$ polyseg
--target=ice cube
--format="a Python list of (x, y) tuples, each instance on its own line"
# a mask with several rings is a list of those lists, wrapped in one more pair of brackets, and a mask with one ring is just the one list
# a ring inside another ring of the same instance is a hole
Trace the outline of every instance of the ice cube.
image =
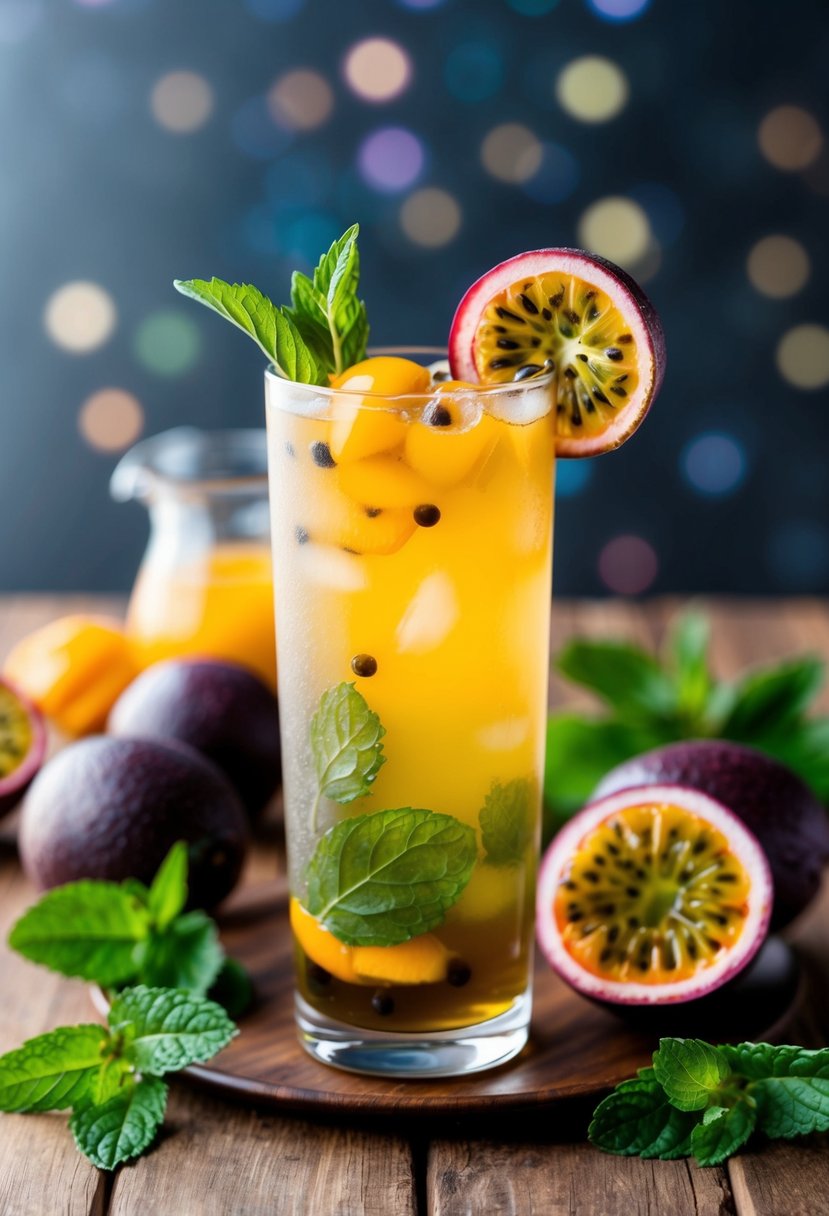
[(477, 736), (480, 746), (493, 751), (509, 751), (519, 747), (527, 740), (530, 728), (529, 719), (525, 717), (512, 717), (505, 720), (493, 723), (479, 731)]
[(396, 637), (398, 653), (419, 654), (428, 653), (442, 644), (457, 623), (460, 611), (454, 586), (449, 576), (443, 572), (435, 572), (423, 580), (411, 600), (397, 628)]
[(353, 555), (329, 546), (314, 544), (308, 544), (303, 547), (299, 556), (299, 566), (304, 577), (317, 585), (340, 591), (360, 591), (368, 585), (368, 578), (364, 563), (358, 555)]

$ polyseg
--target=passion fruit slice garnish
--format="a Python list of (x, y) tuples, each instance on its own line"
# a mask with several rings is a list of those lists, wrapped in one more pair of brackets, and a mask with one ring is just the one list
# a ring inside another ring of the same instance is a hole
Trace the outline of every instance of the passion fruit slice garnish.
[(598, 454), (619, 447), (640, 425), (661, 384), (665, 360), (664, 336), (657, 314), (641, 289), (625, 271), (601, 258), (578, 250), (554, 248), (523, 253), (495, 267), (470, 288), (458, 307), (448, 342), (453, 376), (490, 385), (520, 381), (549, 372), (552, 376), (555, 396), (556, 451), (559, 456), (582, 456)]
[(43, 717), (33, 704), (6, 679), (0, 676), (0, 817), (12, 810), (20, 800), (42, 765), (46, 749), (46, 733)]
[(549, 848), (541, 870), (538, 909), (539, 942), (553, 967), (581, 993), (622, 1004), (660, 1004), (694, 999), (722, 985), (744, 968), (762, 944), (768, 928), (772, 898), (770, 867), (756, 839), (730, 811), (705, 795), (676, 785), (625, 790), (586, 809), (565, 827)]

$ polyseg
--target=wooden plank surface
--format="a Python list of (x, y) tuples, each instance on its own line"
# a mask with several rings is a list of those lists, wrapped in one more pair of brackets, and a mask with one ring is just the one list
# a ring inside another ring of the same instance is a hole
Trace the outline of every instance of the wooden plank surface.
[[(457, 1213), (596, 1216), (624, 1214), (791, 1216), (829, 1212), (829, 1143), (824, 1137), (759, 1147), (732, 1160), (726, 1169), (702, 1170), (688, 1163), (643, 1162), (603, 1155), (582, 1141), (583, 1127), (566, 1129), (580, 1143), (552, 1143), (540, 1115), (526, 1129), (490, 1127), (488, 1140), (443, 1135), (428, 1146), (428, 1167), (422, 1140), (410, 1146), (404, 1132), (390, 1127), (387, 1134), (341, 1124), (319, 1125), (223, 1103), (175, 1082), (164, 1130), (151, 1154), (107, 1180), (76, 1152), (62, 1115), (3, 1116), (0, 1138), (0, 1213), (4, 1216), (138, 1214), (145, 1216), (281, 1213), (414, 1215), (453, 1216)], [(4, 944), (8, 928), (33, 894), (20, 874), (13, 843), (14, 821), (6, 820), (0, 830), (0, 1052), (50, 1027), (92, 1017), (84, 986), (54, 976), (10, 954)], [(713, 659), (719, 675), (730, 676), (743, 666), (810, 649), (829, 658), (829, 609), (815, 600), (781, 602), (719, 601), (707, 605), (714, 623)], [(559, 603), (554, 614), (553, 647), (575, 631), (596, 636), (620, 636), (650, 643), (661, 641), (677, 601), (640, 604), (611, 602)], [(14, 596), (0, 601), (0, 657), (27, 630), (67, 611), (119, 611), (119, 600)], [(829, 1021), (829, 898), (800, 921), (795, 935), (811, 964), (819, 994), (811, 1012), (813, 1031), (827, 1038)], [(245, 880), (266, 889), (281, 868), (277, 834), (256, 845)], [(554, 679), (550, 697), (556, 704), (589, 705), (589, 698)], [(821, 708), (829, 709), (829, 690), (824, 692)]]

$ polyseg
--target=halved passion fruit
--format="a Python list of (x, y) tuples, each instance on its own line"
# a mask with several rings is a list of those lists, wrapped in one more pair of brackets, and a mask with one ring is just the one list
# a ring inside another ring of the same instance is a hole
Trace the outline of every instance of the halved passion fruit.
[(539, 876), (537, 919), (539, 943), (551, 966), (581, 994), (615, 1004), (656, 1005), (693, 1000), (723, 985), (746, 967), (766, 938), (772, 903), (772, 882), (768, 862), (757, 840), (732, 812), (706, 795), (684, 787), (663, 785), (624, 790), (589, 806), (566, 825), (549, 846)]
[(640, 425), (661, 384), (665, 363), (665, 346), (662, 328), (652, 304), (628, 273), (598, 256), (567, 248), (552, 248), (520, 254), (494, 267), (467, 291), (455, 314), (449, 340), (450, 367), (455, 378), (490, 384), (521, 380), (549, 370), (555, 381), (557, 455), (568, 457), (595, 455), (619, 447)]
[(42, 765), (45, 756), (47, 739), (43, 717), (33, 704), (8, 681), (0, 676), (0, 817), (10, 812), (21, 799)]

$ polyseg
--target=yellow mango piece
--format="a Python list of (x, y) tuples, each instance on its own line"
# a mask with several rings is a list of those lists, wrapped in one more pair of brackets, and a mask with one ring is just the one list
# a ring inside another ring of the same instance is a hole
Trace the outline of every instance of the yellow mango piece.
[(357, 554), (388, 554), (396, 552), (411, 536), (417, 527), (411, 509), (383, 509), (385, 504), (365, 502), (362, 498), (345, 496), (340, 485), (339, 474), (345, 470), (320, 469), (312, 489), (302, 501), (301, 511), (297, 516), (297, 539), (299, 543), (322, 544), (348, 550)]
[(361, 981), (390, 985), (416, 985), (442, 982), (446, 978), (448, 965), (453, 955), (433, 934), (425, 933), (401, 944), (385, 947), (355, 947), (353, 951), (353, 966)]
[(132, 649), (120, 623), (115, 619), (71, 615), (54, 621), (28, 635), (13, 648), (4, 665), (4, 671), (60, 730), (72, 736), (79, 736), (103, 730), (112, 704), (137, 674), (138, 668)]
[(421, 504), (430, 502), (433, 495), (429, 482), (415, 472), (402, 460), (393, 456), (373, 456), (341, 466), (337, 471), (337, 481), (343, 493), (356, 502), (372, 508), (411, 508)]
[(353, 963), (353, 948), (339, 941), (306, 910), (294, 896), (290, 899), (289, 915), (291, 928), (298, 943), (308, 958), (327, 971), (336, 978), (348, 983), (359, 983)]
[[(408, 429), (404, 452), (406, 463), (418, 474), (436, 486), (446, 488), (457, 485), (467, 477), (497, 442), (498, 428), (493, 419), (482, 413), (475, 424), (464, 430), (453, 429), (458, 424), (453, 421), (443, 427), (429, 422), (435, 411), (427, 410), (422, 420), (412, 424)], [(445, 408), (451, 417), (456, 411), (455, 403), (447, 403)]]
[(419, 393), (429, 388), (430, 372), (412, 361), (398, 357), (380, 356), (363, 360), (333, 379), (332, 387), (344, 391), (333, 398), (333, 417), (330, 425), (329, 448), (334, 459), (339, 462), (356, 460), (403, 447), (406, 434), (406, 424), (386, 398)]

